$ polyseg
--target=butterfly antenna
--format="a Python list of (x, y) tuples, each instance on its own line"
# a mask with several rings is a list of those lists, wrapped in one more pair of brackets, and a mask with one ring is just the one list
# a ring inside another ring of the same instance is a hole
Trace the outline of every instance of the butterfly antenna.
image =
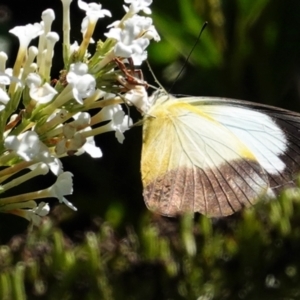
[(173, 82), (173, 83), (170, 89), (169, 88), (169, 92), (171, 91), (175, 84), (178, 80), (186, 66), (188, 61), (190, 57), (197, 45), (204, 30), (208, 24), (208, 23), (206, 20), (202, 27), (199, 33), (195, 43), (194, 44), (185, 61), (180, 71)]

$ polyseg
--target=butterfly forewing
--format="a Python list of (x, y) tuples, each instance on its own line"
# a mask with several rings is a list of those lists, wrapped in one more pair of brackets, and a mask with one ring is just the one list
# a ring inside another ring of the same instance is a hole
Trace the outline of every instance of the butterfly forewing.
[(255, 154), (263, 168), (265, 169), (269, 177), (270, 186), (276, 194), (284, 187), (295, 186), (295, 179), (300, 170), (300, 114), (290, 111), (266, 105), (256, 104), (251, 102), (229, 99), (202, 97), (193, 97), (191, 98), (182, 98), (181, 101), (186, 101), (198, 107), (205, 111), (209, 111), (210, 115), (232, 131), (250, 147)]

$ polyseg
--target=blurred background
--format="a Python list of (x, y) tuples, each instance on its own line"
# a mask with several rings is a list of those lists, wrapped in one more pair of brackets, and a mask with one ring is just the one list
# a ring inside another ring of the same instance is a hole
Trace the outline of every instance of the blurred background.
[[(179, 231), (176, 220), (165, 221), (169, 224), (162, 235), (166, 238), (161, 242), (159, 234), (148, 225), (144, 225), (147, 218), (156, 220), (154, 215), (148, 212), (143, 202), (140, 163), (142, 140), (142, 127), (135, 127), (125, 133), (125, 141), (121, 146), (112, 132), (96, 137), (96, 142), (104, 154), (101, 159), (93, 159), (86, 155), (63, 158), (64, 170), (74, 173), (74, 194), (67, 197), (79, 210), (74, 212), (50, 199), (51, 207), (51, 218), (54, 225), (49, 234), (51, 240), (58, 241), (57, 232), (63, 232), (64, 236), (73, 241), (82, 241), (83, 232), (96, 229), (95, 219), (111, 227), (100, 226), (100, 232), (112, 243), (104, 245), (104, 261), (109, 261), (108, 277), (100, 277), (110, 280), (129, 292), (140, 286), (149, 297), (124, 297), (123, 293), (118, 299), (300, 299), (299, 282), (300, 220), (300, 208), (296, 209), (289, 201), (275, 202), (271, 208), (249, 210), (242, 216), (236, 216), (212, 223), (205, 218), (190, 220), (189, 228), (196, 227), (189, 231), (188, 240), (192, 241), (195, 234), (198, 251), (198, 257), (191, 249), (182, 251), (181, 246), (190, 244), (183, 233), (181, 245), (177, 234), (183, 228), (188, 228), (183, 221)], [(154, 23), (161, 37), (161, 43), (152, 42), (148, 50), (150, 63), (156, 76), (163, 86), (174, 94), (236, 98), (280, 107), (300, 112), (300, 0), (260, 0), (155, 0), (152, 6)], [(0, 50), (9, 54), (8, 67), (12, 67), (18, 48), (18, 40), (7, 31), (15, 26), (39, 22), (42, 11), (48, 8), (53, 8), (57, 16), (52, 29), (61, 34), (61, 2), (57, 0), (2, 0), (0, 4)], [(15, 235), (25, 234), (28, 223), (20, 218), (10, 215), (0, 214), (0, 245), (8, 244), (12, 252), (16, 241)], [(113, 18), (99, 20), (94, 39), (104, 39), (103, 33), (107, 31), (106, 26), (115, 20), (121, 19), (124, 14), (121, 0), (102, 0), (101, 5), (112, 12)], [(71, 41), (81, 41), (80, 25), (85, 13), (77, 8), (77, 1), (73, 1), (71, 20)], [(218, 289), (221, 285), (218, 280), (227, 281), (222, 292), (223, 298), (208, 296), (196, 298), (200, 288), (212, 287)], [(24, 191), (38, 190), (49, 185), (48, 178), (40, 177), (23, 187)], [(158, 244), (175, 246), (162, 258), (155, 260), (151, 256)], [(56, 78), (63, 67), (59, 42), (56, 47), (56, 56), (52, 76)], [(187, 63), (186, 58), (192, 48), (205, 21), (209, 23)], [(23, 237), (32, 247), (41, 241), (43, 233)], [(285, 289), (279, 297), (277, 291), (279, 285), (275, 275), (279, 278), (282, 285), (291, 283), (288, 298)], [(112, 277), (119, 274), (118, 269), (127, 258), (130, 264), (121, 277)], [(154, 85), (152, 76), (147, 67), (143, 66), (145, 80)], [(128, 236), (125, 248), (119, 249), (124, 235)], [(134, 120), (139, 120), (140, 116), (133, 108), (131, 114)], [(58, 288), (54, 268), (52, 282), (54, 288)], [(48, 299), (78, 299), (74, 297), (57, 296)], [(183, 297), (169, 296), (176, 293), (177, 285), (182, 288), (179, 293)], [(183, 65), (185, 66), (181, 77), (173, 84)], [(127, 253), (124, 249), (130, 245), (136, 250)], [(84, 273), (78, 272), (83, 278), (99, 261)], [(114, 245), (116, 252), (110, 254), (109, 246)], [(35, 253), (41, 254), (46, 249), (40, 247)], [(113, 299), (107, 296), (86, 299)], [(176, 257), (171, 265), (170, 252)], [(167, 268), (179, 268), (178, 274)], [(141, 268), (136, 257), (145, 264)], [(0, 271), (3, 262), (0, 250)], [(251, 289), (257, 291), (247, 298)], [(121, 252), (120, 262), (114, 262)], [(75, 283), (73, 287), (83, 287), (81, 280), (79, 286)], [(173, 273), (169, 281), (165, 275)], [(145, 251), (138, 256), (135, 251)], [(139, 241), (134, 232), (143, 239)], [(153, 239), (147, 244), (149, 235)], [(193, 266), (200, 266), (196, 272)], [(45, 226), (40, 230), (46, 232)], [(18, 255), (15, 262), (21, 259)], [(294, 220), (290, 220), (294, 212)], [(50, 261), (55, 262), (53, 256)]]
[[(226, 97), (241, 99), (278, 106), (296, 111), (300, 111), (300, 2), (296, 0), (283, 1), (275, 0), (191, 0), (179, 1), (169, 0), (161, 1), (155, 0), (152, 6), (154, 23), (161, 37), (161, 43), (152, 42), (149, 48), (149, 61), (157, 77), (166, 89), (170, 88), (183, 65), (186, 65), (182, 74), (170, 92), (177, 94)], [(68, 231), (85, 230), (93, 216), (99, 216), (111, 222), (117, 228), (121, 228), (128, 223), (136, 224), (146, 211), (142, 196), (142, 186), (140, 176), (140, 162), (142, 127), (137, 127), (125, 133), (126, 137), (123, 145), (118, 143), (113, 133), (107, 133), (95, 138), (103, 153), (103, 158), (95, 160), (86, 155), (79, 157), (69, 157), (63, 160), (65, 169), (74, 173), (74, 195), (68, 197), (79, 209), (75, 214), (64, 207), (57, 208), (54, 202), (53, 213)], [(20, 1), (14, 0), (2, 0), (0, 6), (0, 48), (9, 54), (8, 66), (12, 67), (18, 47), (18, 40), (6, 31), (16, 26), (40, 21), (41, 12), (48, 8), (54, 9), (56, 14), (53, 30), (61, 33), (61, 2), (50, 0), (37, 1), (33, 0)], [(6, 242), (14, 233), (23, 232), (26, 222), (13, 216), (0, 216), (0, 242)], [(107, 25), (123, 16), (122, 1), (114, 1), (102, 0), (103, 8), (110, 9), (114, 17), (99, 20), (94, 39), (102, 39)], [(81, 41), (80, 25), (85, 12), (78, 10), (76, 1), (72, 1), (71, 30), (71, 41)], [(53, 78), (57, 77), (62, 67), (60, 44), (57, 44), (55, 64), (53, 68)], [(186, 57), (197, 40), (198, 33), (206, 20), (208, 24), (188, 62)], [(143, 66), (146, 81), (155, 84), (147, 66)], [(27, 189), (39, 189), (45, 179), (42, 178)], [(132, 114), (136, 121), (140, 118), (139, 114), (132, 109)], [(10, 231), (4, 230), (9, 225)]]

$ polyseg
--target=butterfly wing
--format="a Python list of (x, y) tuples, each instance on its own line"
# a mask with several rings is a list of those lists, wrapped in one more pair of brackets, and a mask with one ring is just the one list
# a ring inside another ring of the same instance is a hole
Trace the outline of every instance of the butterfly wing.
[(142, 175), (145, 202), (148, 208), (164, 215), (173, 216), (185, 212), (199, 212), (211, 216), (224, 216), (229, 215), (245, 206), (251, 206), (263, 194), (267, 193), (269, 189), (269, 176), (252, 151), (243, 140), (230, 129), (216, 119), (213, 114), (203, 110), (201, 105), (173, 99), (162, 103), (154, 105), (145, 119), (144, 128), (142, 159)]

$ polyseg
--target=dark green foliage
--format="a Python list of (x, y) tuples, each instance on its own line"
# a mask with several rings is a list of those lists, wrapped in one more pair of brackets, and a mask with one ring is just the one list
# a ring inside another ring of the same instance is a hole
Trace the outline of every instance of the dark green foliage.
[(16, 236), (10, 241), (9, 246), (0, 246), (0, 299), (25, 299), (27, 294), (27, 299), (299, 299), (300, 291), (299, 283), (300, 253), (300, 189), (287, 190), (281, 198), (267, 203), (261, 203), (252, 209), (245, 210), (241, 213), (224, 219), (212, 220), (202, 216), (194, 218), (189, 215), (184, 216), (180, 219), (169, 219), (151, 215), (145, 216), (136, 229), (128, 226), (125, 234), (119, 234), (105, 221), (94, 220), (94, 229), (84, 233), (84, 237), (75, 243), (65, 236), (59, 228), (53, 225), (51, 219), (45, 219), (42, 226), (23, 236)]

